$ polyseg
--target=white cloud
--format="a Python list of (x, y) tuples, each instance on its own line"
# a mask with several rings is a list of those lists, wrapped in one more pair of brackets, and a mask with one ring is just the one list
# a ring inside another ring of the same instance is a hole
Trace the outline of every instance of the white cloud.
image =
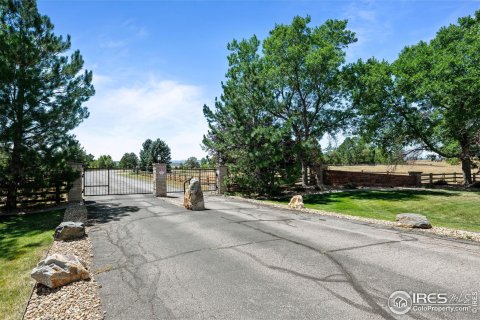
[(371, 22), (375, 22), (376, 20), (376, 12), (372, 10), (358, 10), (356, 14), (357, 14), (358, 17), (364, 20)]
[(203, 135), (207, 132), (207, 126), (202, 111), (203, 104), (207, 102), (204, 91), (201, 87), (169, 80), (159, 80), (152, 76), (139, 78), (147, 79), (141, 83), (128, 86), (118, 86), (109, 76), (99, 75), (93, 77), (97, 93), (87, 105), (91, 116), (74, 132), (88, 153), (92, 153), (97, 157), (102, 154), (109, 154), (118, 161), (125, 152), (133, 152), (138, 153), (144, 140), (148, 138), (154, 139), (161, 138), (171, 147), (173, 159), (185, 159), (190, 156), (203, 157), (204, 153), (200, 146)]
[(127, 43), (125, 40), (108, 40), (100, 43), (100, 47), (105, 48), (119, 48), (124, 47), (128, 44)]

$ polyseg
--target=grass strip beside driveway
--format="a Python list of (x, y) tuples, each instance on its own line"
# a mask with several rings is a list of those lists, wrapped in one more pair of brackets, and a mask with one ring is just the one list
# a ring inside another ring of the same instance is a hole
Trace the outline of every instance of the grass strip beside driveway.
[(31, 270), (45, 254), (53, 241), (53, 235), (55, 227), (62, 221), (64, 210), (55, 210), (55, 211), (17, 216), (0, 217), (0, 319), (8, 320), (13, 319), (21, 319), (22, 314), (30, 294), (34, 281), (30, 276)]
[[(363, 189), (358, 190), (324, 193), (303, 196), (304, 202), (306, 208), (389, 221), (395, 221), (395, 216), (400, 213), (417, 213), (425, 215), (434, 226), (480, 232), (480, 193), (467, 191), (433, 190), (427, 190), (421, 189), (417, 190), (407, 189), (381, 190)], [(270, 202), (288, 205), (289, 198), (268, 200)]]

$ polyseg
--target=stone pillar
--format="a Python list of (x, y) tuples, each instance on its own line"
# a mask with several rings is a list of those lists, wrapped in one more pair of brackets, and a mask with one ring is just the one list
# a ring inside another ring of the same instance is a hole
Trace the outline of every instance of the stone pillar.
[(420, 187), (422, 183), (421, 182), (421, 176), (422, 172), (409, 171), (409, 176), (414, 177), (415, 185), (415, 186)]
[(167, 166), (168, 165), (164, 164), (155, 163), (154, 165), (153, 163), (153, 179), (154, 183), (153, 192), (154, 196), (159, 197), (166, 197), (167, 195)]
[(72, 188), (68, 191), (67, 197), (67, 201), (70, 203), (79, 203), (83, 202), (83, 178), (82, 180), (83, 174), (83, 168), (82, 164), (78, 163), (72, 163), (71, 166), (74, 171), (78, 172), (78, 177), (74, 180), (72, 184)]
[(227, 190), (226, 180), (228, 172), (227, 166), (219, 166), (217, 169), (217, 180), (218, 194), (224, 194)]

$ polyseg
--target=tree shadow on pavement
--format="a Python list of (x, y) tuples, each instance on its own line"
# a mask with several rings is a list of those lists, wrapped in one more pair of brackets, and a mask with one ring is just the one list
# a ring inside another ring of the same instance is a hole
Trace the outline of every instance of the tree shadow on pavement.
[(111, 221), (119, 221), (123, 217), (129, 216), (132, 213), (137, 212), (141, 209), (136, 206), (122, 206), (116, 203), (98, 203), (94, 201), (89, 201), (85, 203), (87, 207), (88, 211), (88, 226), (94, 225), (100, 223), (107, 223)]

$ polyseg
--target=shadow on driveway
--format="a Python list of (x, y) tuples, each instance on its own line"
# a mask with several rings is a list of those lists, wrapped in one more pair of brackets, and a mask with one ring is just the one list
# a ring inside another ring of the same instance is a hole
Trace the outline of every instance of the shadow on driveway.
[(88, 225), (92, 225), (100, 223), (107, 223), (113, 221), (119, 221), (123, 217), (129, 216), (132, 213), (137, 212), (141, 209), (136, 206), (122, 206), (117, 203), (105, 202), (88, 201), (84, 204), (88, 207), (88, 218), (89, 220)]

